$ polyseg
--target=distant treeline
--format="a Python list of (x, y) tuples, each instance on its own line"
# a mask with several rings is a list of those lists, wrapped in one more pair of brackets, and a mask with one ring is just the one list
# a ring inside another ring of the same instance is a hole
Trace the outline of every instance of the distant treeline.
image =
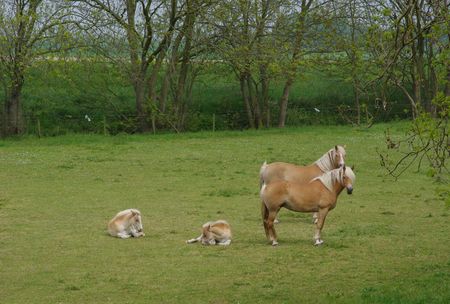
[(374, 122), (402, 118), (418, 118), (423, 112), (435, 118), (446, 104), (446, 96), (450, 96), (449, 1), (393, 0), (223, 0), (219, 1), (203, 0), (123, 0), (9, 0), (0, 2), (0, 50), (1, 136), (28, 134), (48, 135), (75, 132), (120, 133), (212, 130), (278, 127), (309, 124), (350, 124), (369, 128)]
[[(24, 132), (30, 134), (50, 136), (76, 132), (90, 132), (103, 134), (132, 133), (138, 132), (138, 124), (135, 109), (133, 90), (112, 64), (90, 60), (55, 60), (36, 63), (30, 70), (29, 78), (23, 90), (24, 108)], [(192, 90), (192, 103), (186, 118), (186, 124), (183, 131), (248, 129), (249, 127), (238, 85), (231, 70), (225, 65), (217, 62), (210, 65), (201, 72)], [(295, 83), (291, 92), (286, 125), (295, 126), (318, 124), (349, 124), (354, 116), (351, 85), (331, 75), (312, 70)], [(383, 103), (376, 104), (372, 97), (363, 103), (367, 106), (367, 113), (378, 122), (411, 117), (408, 103), (400, 92), (394, 91), (389, 98), (390, 102), (383, 108)], [(277, 83), (270, 91), (271, 126), (276, 126), (278, 114), (277, 98), (282, 90), (282, 83)], [(161, 113), (156, 113), (157, 118), (156, 132), (176, 131), (175, 118)], [(162, 76), (157, 80), (160, 86)]]

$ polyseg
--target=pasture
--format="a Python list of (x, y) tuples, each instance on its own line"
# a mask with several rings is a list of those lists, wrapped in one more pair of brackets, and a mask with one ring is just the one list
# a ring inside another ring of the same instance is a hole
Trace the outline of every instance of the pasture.
[[(380, 168), (376, 148), (383, 147), (383, 132), (389, 125), (377, 125), (368, 130), (332, 126), (293, 128), (284, 130), (120, 136), (76, 135), (40, 139), (25, 138), (0, 142), (0, 303), (18, 303), (448, 303), (450, 299), (450, 209), (436, 197), (434, 182), (422, 172), (408, 171), (396, 182)], [(310, 164), (336, 144), (347, 144), (347, 164), (355, 166), (356, 181), (352, 195), (341, 193), (336, 207), (327, 217), (322, 234), (325, 244), (314, 248), (311, 215), (282, 210), (277, 228), (279, 247), (271, 247), (265, 237), (261, 220), (257, 173), (263, 161), (285, 161), (300, 164)], [(141, 211), (146, 237), (123, 240), (107, 236), (106, 224), (118, 211), (134, 207)], [(187, 245), (185, 241), (199, 235), (201, 225), (208, 220), (226, 219), (231, 225), (234, 237), (230, 247)], [(404, 123), (390, 124), (392, 134), (403, 134)]]

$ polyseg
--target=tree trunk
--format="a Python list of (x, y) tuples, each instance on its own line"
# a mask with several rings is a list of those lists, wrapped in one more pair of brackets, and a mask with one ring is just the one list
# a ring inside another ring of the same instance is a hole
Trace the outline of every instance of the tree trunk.
[(21, 108), (21, 94), (24, 81), (23, 76), (17, 75), (17, 79), (13, 80), (5, 101), (4, 106), (4, 114), (3, 133), (5, 136), (20, 135), (23, 131), (23, 120)]
[(290, 90), (292, 86), (294, 78), (290, 76), (289, 76), (287, 80), (283, 89), (283, 91), (279, 104), (279, 114), (278, 127), (281, 128), (285, 127), (286, 118), (287, 114), (287, 109), (288, 101)]
[(139, 55), (140, 44), (137, 32), (135, 28), (136, 24), (135, 16), (137, 7), (137, 4), (135, 0), (126, 0), (127, 25), (126, 30), (129, 47), (130, 65), (130, 76), (135, 94), (135, 98), (137, 121), (137, 132), (148, 132), (150, 129), (147, 119), (148, 115), (145, 105), (145, 97), (146, 77), (147, 67), (145, 62), (143, 62), (143, 58), (139, 59)]
[(266, 77), (262, 81), (262, 93), (261, 91), (262, 101), (264, 106), (265, 120), (265, 127), (268, 128), (270, 127), (271, 123), (271, 116), (269, 100), (269, 83)]
[(359, 86), (358, 82), (355, 78), (354, 81), (353, 86), (355, 101), (355, 105), (357, 113), (357, 126), (360, 126), (361, 124), (361, 110), (360, 101)]
[(148, 112), (145, 106), (145, 76), (144, 79), (136, 79), (134, 86), (136, 106), (138, 129), (139, 132), (148, 132), (150, 129), (148, 122)]
[(246, 81), (247, 83), (249, 100), (251, 101), (251, 106), (253, 110), (254, 116), (254, 124), (257, 129), (261, 128), (262, 126), (262, 118), (257, 93), (258, 93), (256, 87), (254, 88), (253, 82), (250, 75), (248, 73), (247, 75), (247, 79)]
[(186, 18), (183, 25), (183, 30), (185, 39), (184, 46), (181, 58), (181, 64), (175, 96), (175, 101), (179, 106), (179, 110), (177, 114), (178, 125), (178, 129), (182, 130), (184, 127), (184, 116), (187, 111), (187, 100), (186, 83), (189, 71), (190, 65), (190, 57), (192, 49), (192, 41), (193, 31), (195, 20), (195, 14), (193, 10), (194, 8), (192, 1), (188, 1), (187, 4), (188, 5)]
[(161, 86), (161, 90), (159, 100), (159, 110), (162, 114), (166, 112), (167, 102), (168, 93), (169, 89), (170, 79), (171, 68), (170, 63), (166, 68), (166, 72), (165, 72), (163, 81)]
[(246, 88), (246, 77), (244, 73), (243, 72), (240, 76), (240, 87), (243, 100), (246, 111), (248, 123), (250, 128), (255, 128), (255, 124), (254, 122), (253, 115), (249, 99)]
[(312, 0), (302, 0), (301, 5), (301, 12), (300, 12), (296, 23), (295, 38), (290, 66), (288, 68), (287, 74), (287, 78), (284, 86), (282, 95), (279, 102), (279, 114), (278, 127), (283, 128), (285, 125), (287, 113), (287, 109), (288, 101), (290, 90), (292, 86), (297, 74), (298, 60), (300, 56), (302, 42), (305, 24), (305, 19), (309, 9), (312, 3)]

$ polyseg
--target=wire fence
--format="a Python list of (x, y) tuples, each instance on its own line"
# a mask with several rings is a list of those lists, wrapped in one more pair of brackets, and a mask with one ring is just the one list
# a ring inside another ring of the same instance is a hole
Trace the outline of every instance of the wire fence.
[[(135, 113), (119, 112), (107, 113), (80, 113), (76, 114), (54, 113), (49, 113), (38, 115), (30, 113), (24, 117), (25, 133), (40, 136), (53, 136), (71, 133), (92, 133), (108, 135), (114, 135), (120, 133), (134, 133), (138, 131), (138, 118)], [(145, 117), (153, 132), (184, 131), (198, 131), (207, 130), (211, 131), (226, 130), (239, 130), (249, 128), (247, 113), (243, 110), (206, 112), (194, 111), (188, 113), (182, 126), (177, 129), (177, 118), (169, 115), (160, 115)], [(287, 113), (286, 126), (322, 125), (351, 124), (356, 123), (357, 110), (349, 105), (305, 106), (294, 105), (289, 108)], [(396, 102), (384, 108), (380, 106), (361, 107), (360, 115), (361, 123), (365, 124), (369, 122), (383, 122), (392, 120), (409, 118), (409, 104), (405, 102)], [(270, 114), (269, 126), (276, 126), (278, 122), (278, 112), (275, 107)], [(262, 113), (264, 119), (267, 113)], [(267, 122), (263, 120), (266, 127)]]

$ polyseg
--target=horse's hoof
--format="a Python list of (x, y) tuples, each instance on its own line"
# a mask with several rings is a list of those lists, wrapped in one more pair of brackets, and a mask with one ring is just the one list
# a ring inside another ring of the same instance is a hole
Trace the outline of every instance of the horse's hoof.
[(274, 222), (274, 224), (276, 224), (280, 223), (279, 219), (275, 219)]
[(320, 239), (317, 239), (314, 244), (315, 246), (319, 246), (319, 245), (323, 244), (324, 241)]
[(278, 242), (277, 241), (273, 241), (272, 244), (272, 246), (278, 246)]

